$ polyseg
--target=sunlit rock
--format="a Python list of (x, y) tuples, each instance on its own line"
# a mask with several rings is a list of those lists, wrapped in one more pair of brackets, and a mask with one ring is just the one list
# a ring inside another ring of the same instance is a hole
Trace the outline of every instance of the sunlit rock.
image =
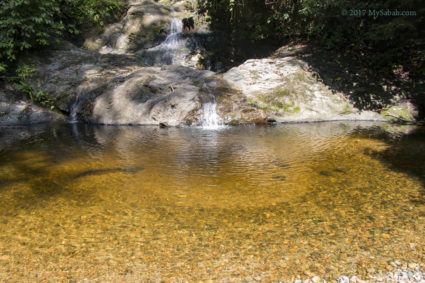
[(222, 76), (228, 84), (242, 92), (251, 105), (266, 112), (268, 116), (273, 117), (277, 122), (298, 121), (316, 121), (339, 120), (384, 120), (379, 114), (369, 111), (360, 111), (353, 106), (341, 93), (334, 93), (324, 84), (318, 80), (308, 71), (308, 67), (306, 63), (294, 57), (289, 56), (280, 58), (250, 59), (240, 66), (231, 69)]

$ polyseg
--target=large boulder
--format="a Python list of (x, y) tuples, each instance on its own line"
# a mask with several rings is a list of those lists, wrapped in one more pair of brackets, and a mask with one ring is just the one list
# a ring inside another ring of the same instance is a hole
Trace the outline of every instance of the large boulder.
[(359, 111), (346, 99), (342, 93), (337, 93), (332, 91), (324, 84), (315, 78), (309, 70), (308, 65), (303, 61), (292, 56), (278, 58), (251, 59), (239, 66), (231, 69), (223, 75), (224, 80), (231, 86), (241, 91), (251, 105), (266, 112), (268, 116), (273, 117), (277, 122), (300, 121), (356, 120), (384, 120), (379, 114), (369, 111)]
[(46, 92), (53, 101), (56, 108), (62, 112), (70, 114), (72, 106), (79, 98), (85, 98), (89, 96), (93, 98), (102, 93), (112, 81), (120, 79), (139, 67), (133, 57), (129, 55), (103, 55), (90, 51), (79, 48), (69, 43), (64, 43), (61, 49), (42, 52), (28, 59), (28, 63), (36, 65), (37, 71), (27, 82), (33, 87), (35, 92), (42, 91)]
[(210, 71), (203, 71), (182, 66), (164, 66), (160, 67), (145, 67), (131, 74), (125, 81), (96, 98), (93, 104), (92, 111), (87, 114), (85, 119), (93, 123), (112, 124), (154, 124), (163, 123), (171, 126), (186, 125), (203, 125), (204, 109), (202, 105), (216, 101), (218, 106), (217, 112), (225, 124), (265, 123), (266, 118), (262, 112), (255, 109), (236, 91), (231, 88), (219, 77)]
[(174, 66), (160, 67), (151, 67), (143, 68), (133, 73), (121, 84), (97, 97), (93, 103), (92, 113), (87, 113), (87, 120), (95, 123), (110, 124), (155, 124), (162, 123), (175, 126), (185, 123), (187, 119), (191, 119), (194, 113), (202, 107), (199, 98), (201, 80), (206, 76), (212, 75), (207, 71), (203, 71), (199, 72), (189, 68)]
[(216, 101), (218, 114), (226, 124), (262, 123), (267, 120), (264, 111), (255, 109), (241, 93), (234, 89), (219, 76), (213, 72), (189, 67), (173, 65), (165, 65), (161, 67), (145, 67), (140, 62), (137, 56), (129, 54), (101, 54), (79, 48), (70, 44), (64, 44), (63, 48), (59, 50), (44, 52), (32, 58), (30, 63), (34, 63), (37, 67), (37, 74), (27, 81), (36, 91), (42, 91), (48, 94), (57, 109), (69, 115), (75, 115), (77, 119), (92, 123), (113, 124), (156, 124), (163, 123), (169, 125), (203, 125), (203, 104)]

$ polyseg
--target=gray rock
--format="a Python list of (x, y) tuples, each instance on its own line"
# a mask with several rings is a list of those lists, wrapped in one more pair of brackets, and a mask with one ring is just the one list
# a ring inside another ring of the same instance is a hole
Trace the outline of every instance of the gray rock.
[(252, 107), (240, 93), (233, 89), (221, 78), (210, 71), (181, 66), (170, 65), (159, 67), (144, 67), (134, 55), (99, 54), (95, 52), (84, 50), (70, 44), (66, 44), (64, 49), (41, 53), (30, 59), (37, 67), (37, 75), (27, 81), (37, 91), (44, 91), (53, 99), (56, 108), (66, 113), (74, 112), (78, 119), (93, 123), (112, 124), (152, 124), (165, 123), (170, 126), (185, 125), (199, 125), (201, 121), (203, 103), (208, 101), (213, 94), (218, 102), (218, 113), (227, 124), (256, 123), (264, 121), (266, 117), (263, 112)]
[(196, 77), (191, 80), (186, 79), (191, 75), (185, 76), (184, 72), (185, 68), (164, 70), (152, 67), (139, 70), (132, 74), (130, 78), (120, 85), (96, 98), (94, 102), (92, 115), (86, 118), (90, 121), (95, 123), (110, 124), (157, 124), (160, 122), (165, 123), (171, 126), (176, 126), (182, 124), (186, 118), (190, 118), (191, 112), (197, 111), (201, 106), (199, 99), (199, 87), (196, 86)]
[(87, 39), (84, 44), (85, 48), (90, 50), (97, 51), (104, 54), (123, 54), (143, 48), (148, 48), (158, 44), (166, 37), (168, 30), (169, 23), (171, 18), (169, 9), (153, 1), (147, 0), (128, 0), (129, 9), (123, 19), (119, 22), (106, 26), (101, 34), (92, 36)]
[(0, 104), (0, 126), (21, 125), (26, 125), (44, 123), (55, 121), (64, 120), (63, 116), (55, 112), (45, 109), (30, 102), (25, 100), (20, 100), (11, 102), (1, 101)]
[(222, 76), (229, 85), (241, 91), (250, 103), (257, 108), (265, 111), (267, 115), (279, 122), (298, 121), (319, 121), (342, 120), (385, 120), (379, 114), (369, 111), (360, 112), (344, 98), (342, 94), (338, 93), (334, 93), (325, 85), (313, 77), (311, 73), (307, 71), (307, 64), (301, 60), (291, 56), (280, 58), (251, 59), (239, 66), (231, 69)]

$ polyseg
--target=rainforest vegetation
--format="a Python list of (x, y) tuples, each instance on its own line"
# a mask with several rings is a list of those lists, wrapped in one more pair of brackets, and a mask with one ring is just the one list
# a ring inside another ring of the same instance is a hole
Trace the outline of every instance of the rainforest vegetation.
[(420, 0), (406, 0), (400, 1), (392, 0), (370, 1), (338, 0), (209, 0), (199, 0), (198, 4), (200, 13), (205, 13), (212, 27), (219, 30), (224, 30), (231, 35), (232, 43), (236, 45), (246, 42), (273, 41), (279, 45), (286, 41), (303, 40), (315, 41), (326, 48), (342, 50), (351, 53), (364, 61), (367, 66), (376, 69), (383, 69), (390, 70), (401, 66), (406, 70), (410, 71), (410, 76), (425, 76), (424, 60), (425, 32), (425, 3)]
[[(336, 49), (351, 53), (363, 61), (368, 67), (381, 70), (390, 70), (400, 67), (410, 72), (410, 77), (425, 76), (424, 56), (425, 34), (425, 3), (421, 0), (392, 0), (370, 1), (337, 0), (199, 0), (196, 4), (197, 13), (205, 16), (212, 29), (221, 31), (229, 35), (234, 46), (243, 45), (248, 41), (252, 43), (273, 42), (277, 45), (290, 41), (301, 40), (315, 41), (329, 49)], [(125, 1), (107, 0), (5, 0), (0, 2), (0, 72), (7, 70), (8, 66), (13, 65), (19, 55), (29, 50), (41, 48), (53, 44), (57, 38), (77, 39), (86, 28), (102, 27), (105, 23), (119, 19), (126, 6)], [(395, 12), (401, 14), (387, 14)]]
[(124, 1), (108, 0), (4, 0), (0, 2), (0, 73), (5, 72), (10, 65), (13, 65), (19, 55), (29, 50), (37, 49), (54, 44), (59, 38), (76, 39), (84, 30), (103, 26), (107, 22), (119, 19), (125, 6)]

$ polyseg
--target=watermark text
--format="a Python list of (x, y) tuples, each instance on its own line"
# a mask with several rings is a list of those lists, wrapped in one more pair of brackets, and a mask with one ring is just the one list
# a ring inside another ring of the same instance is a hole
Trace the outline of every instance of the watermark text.
[(341, 11), (341, 15), (343, 16), (356, 17), (365, 17), (365, 16), (377, 18), (378, 17), (402, 17), (417, 16), (417, 15), (416, 11), (402, 11), (395, 9), (396, 10), (382, 9), (378, 10), (372, 9), (362, 9), (364, 10), (356, 9), (342, 9)]

